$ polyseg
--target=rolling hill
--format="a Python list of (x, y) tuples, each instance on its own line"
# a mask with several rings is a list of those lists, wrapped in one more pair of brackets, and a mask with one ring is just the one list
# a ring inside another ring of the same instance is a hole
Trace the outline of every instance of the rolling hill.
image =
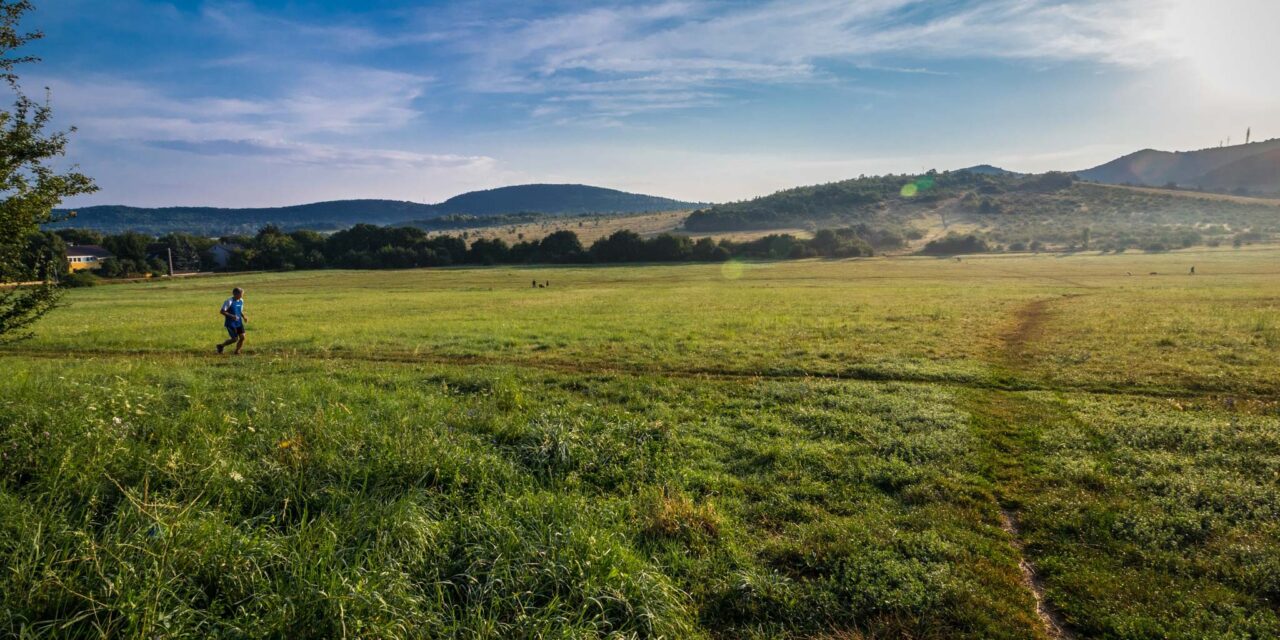
[(963, 168), (959, 170), (977, 174), (994, 175), (1023, 175), (1016, 172), (1005, 169), (988, 164), (980, 164), (969, 167)]
[(1086, 170), (1076, 172), (1079, 177), (1085, 180), (1104, 183), (1155, 186), (1174, 185), (1186, 188), (1230, 191), (1242, 194), (1268, 195), (1280, 192), (1280, 138), (1266, 141), (1183, 152), (1173, 152), (1145, 149)]
[[(112, 232), (130, 230), (157, 233), (180, 231), (213, 235), (250, 232), (266, 224), (275, 224), (285, 228), (336, 229), (359, 223), (394, 224), (449, 215), (498, 216), (522, 213), (537, 213), (554, 216), (589, 213), (618, 214), (693, 208), (700, 204), (585, 185), (532, 184), (465, 193), (435, 205), (391, 200), (341, 200), (282, 207), (262, 208), (169, 207), (147, 208), (116, 205), (93, 206), (76, 209), (76, 216), (47, 226), (51, 228), (83, 227)], [(56, 215), (67, 215), (69, 210), (57, 210)]]
[(530, 184), (464, 193), (433, 206), (437, 215), (464, 214), (478, 216), (499, 215), (525, 212), (558, 215), (597, 213), (632, 213), (695, 208), (700, 204), (585, 185), (569, 184)]
[(1195, 181), (1196, 186), (1205, 189), (1219, 191), (1255, 193), (1269, 195), (1280, 194), (1280, 146), (1267, 151), (1243, 158), (1208, 172)]
[(1204, 244), (1260, 242), (1280, 233), (1280, 208), (1275, 201), (1227, 196), (1209, 197), (1199, 192), (1134, 188), (1079, 182), (1072, 174), (986, 174), (962, 170), (929, 174), (870, 177), (789, 189), (756, 199), (712, 206), (693, 211), (685, 221), (685, 230), (696, 233), (854, 227), (866, 229), (869, 240), (872, 236), (912, 238), (913, 234), (957, 231), (973, 234), (991, 247), (1036, 247), (1113, 249), (1142, 248), (1152, 250)]

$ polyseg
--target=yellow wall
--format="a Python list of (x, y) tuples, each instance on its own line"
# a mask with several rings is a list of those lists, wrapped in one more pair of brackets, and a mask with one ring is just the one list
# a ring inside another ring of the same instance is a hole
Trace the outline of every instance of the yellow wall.
[(74, 261), (70, 258), (68, 258), (69, 271), (72, 272), (87, 270), (98, 270), (102, 265), (101, 260), (96, 260), (92, 262), (78, 262)]

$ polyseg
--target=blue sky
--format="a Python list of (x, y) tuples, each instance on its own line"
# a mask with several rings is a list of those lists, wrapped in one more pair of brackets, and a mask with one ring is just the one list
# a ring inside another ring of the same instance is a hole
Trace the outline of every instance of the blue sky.
[(467, 190), (530, 182), (576, 182), (702, 201), (735, 200), (794, 186), (858, 176), (990, 163), (1025, 171), (1086, 168), (1139, 148), (1194, 149), (1240, 140), (1249, 126), (1257, 139), (1280, 136), (1280, 45), (1270, 32), (1280, 21), (1280, 3), (1273, 0), (1024, 0), (697, 2), (432, 2), (53, 0), (42, 2), (26, 23), (47, 35), (32, 48), (44, 61), (23, 72), (28, 92), (47, 85), (60, 122), (78, 127), (68, 160), (96, 178), (103, 190), (68, 204), (267, 206), (331, 199), (376, 197), (433, 202)]

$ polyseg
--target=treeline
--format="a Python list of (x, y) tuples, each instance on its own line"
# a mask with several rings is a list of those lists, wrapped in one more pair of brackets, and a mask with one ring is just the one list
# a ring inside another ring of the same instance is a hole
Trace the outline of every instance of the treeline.
[[(618, 231), (585, 247), (575, 232), (561, 229), (544, 237), (510, 244), (500, 239), (478, 239), (469, 245), (462, 236), (433, 235), (414, 227), (386, 227), (362, 224), (327, 235), (305, 230), (286, 232), (274, 226), (263, 227), (254, 236), (228, 236), (217, 239), (175, 233), (157, 237), (134, 232), (106, 235), (89, 230), (69, 229), (35, 235), (45, 255), (59, 255), (65, 272), (67, 245), (100, 245), (114, 255), (103, 261), (96, 274), (105, 277), (131, 277), (166, 274), (171, 256), (175, 272), (319, 269), (323, 268), (388, 269), (462, 265), (623, 263), (632, 262), (718, 262), (734, 258), (775, 259), (873, 256), (873, 243), (898, 237), (866, 227), (819, 230), (811, 240), (787, 234), (770, 234), (755, 240), (738, 242), (664, 233), (647, 239), (630, 230)], [(225, 250), (221, 255), (215, 252), (215, 246)]]
[(537, 222), (556, 217), (552, 215), (538, 212), (522, 212), (520, 213), (488, 215), (450, 214), (423, 220), (414, 220), (403, 223), (404, 226), (412, 226), (427, 230), (439, 230), (474, 229), (495, 227), (524, 225)]
[(693, 239), (682, 235), (664, 234), (647, 239), (630, 230), (620, 230), (585, 247), (576, 233), (570, 230), (555, 231), (540, 239), (532, 239), (510, 244), (500, 239), (477, 239), (469, 245), (462, 237), (448, 235), (432, 235), (413, 227), (382, 227), (370, 225), (357, 225), (324, 238), (323, 244), (309, 248), (300, 243), (295, 248), (286, 240), (294, 234), (273, 237), (272, 229), (264, 229), (255, 238), (244, 242), (245, 249), (235, 257), (231, 266), (249, 269), (275, 269), (331, 267), (365, 269), (426, 267), (455, 265), (624, 263), (629, 262), (717, 262), (737, 257), (770, 259), (865, 256), (874, 254), (871, 245), (853, 229), (824, 230), (807, 240), (784, 234), (774, 234), (749, 242), (718, 241), (708, 238)]
[(171, 257), (175, 272), (210, 271), (219, 266), (208, 252), (219, 240), (187, 233), (172, 233), (156, 236), (134, 231), (112, 234), (105, 234), (94, 230), (73, 228), (41, 233), (55, 243), (64, 265), (68, 245), (98, 245), (110, 252), (112, 257), (103, 261), (95, 274), (107, 277), (132, 277), (167, 274)]

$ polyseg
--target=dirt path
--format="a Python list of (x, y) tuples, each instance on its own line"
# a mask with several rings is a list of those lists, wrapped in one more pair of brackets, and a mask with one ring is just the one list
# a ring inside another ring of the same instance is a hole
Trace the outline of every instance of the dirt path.
[(1067, 629), (1056, 612), (1047, 602), (1042, 584), (1030, 562), (1026, 559), (1016, 519), (1016, 514), (1009, 509), (1001, 508), (1000, 513), (1001, 527), (1010, 536), (1012, 544), (1018, 556), (1023, 585), (1032, 593), (1035, 603), (1036, 612), (1042, 624), (1045, 635), (1055, 640), (1074, 640), (1075, 636)]
[(1067, 293), (1051, 298), (1041, 298), (1030, 301), (1015, 310), (1010, 325), (1000, 337), (1001, 345), (1000, 353), (1003, 361), (999, 364), (1006, 366), (1013, 372), (1017, 373), (1024, 369), (1023, 361), (1030, 353), (1030, 345), (1043, 335), (1051, 313), (1051, 308), (1056, 304), (1086, 295), (1082, 293)]
[(1036, 464), (1039, 436), (1046, 424), (1054, 421), (1057, 411), (1049, 404), (1018, 392), (988, 391), (974, 394), (970, 410), (977, 436), (984, 445), (980, 452), (983, 464), (988, 468), (994, 489), (994, 506), (999, 526), (1007, 536), (1007, 542), (1016, 559), (1019, 583), (1031, 599), (1032, 609), (1043, 637), (1053, 640), (1074, 640), (1074, 636), (1054, 606), (1046, 596), (1044, 586), (1026, 551), (1026, 545), (1019, 523), (1018, 507), (1023, 501), (1034, 500), (1035, 482), (1027, 473), (1027, 469)]
[(1053, 299), (1037, 299), (1017, 309), (1014, 314), (1014, 322), (1012, 326), (1002, 337), (1002, 353), (1007, 363), (1018, 364), (1018, 360), (1027, 353), (1027, 348), (1034, 338), (1040, 334), (1047, 318), (1048, 309)]
[[(1034, 426), (1044, 413), (1031, 400), (1014, 398), (1013, 394), (990, 392), (983, 403), (989, 441), (1001, 457), (1000, 472), (995, 479), (999, 493), (1006, 494), (999, 509), (1000, 526), (1007, 533), (1016, 556), (1024, 587), (1031, 593), (1044, 634), (1053, 640), (1074, 640), (1075, 636), (1071, 633), (1046, 597), (1043, 585), (1027, 555), (1018, 522), (1018, 513), (1006, 503), (1007, 495), (1019, 493), (1019, 486), (1025, 486), (1021, 469), (1029, 452), (1034, 450)], [(1001, 337), (1000, 364), (1016, 373), (1021, 369), (1034, 343), (1043, 333), (1054, 303), (1085, 294), (1066, 294), (1060, 297), (1035, 299), (1016, 309), (1008, 329)]]

